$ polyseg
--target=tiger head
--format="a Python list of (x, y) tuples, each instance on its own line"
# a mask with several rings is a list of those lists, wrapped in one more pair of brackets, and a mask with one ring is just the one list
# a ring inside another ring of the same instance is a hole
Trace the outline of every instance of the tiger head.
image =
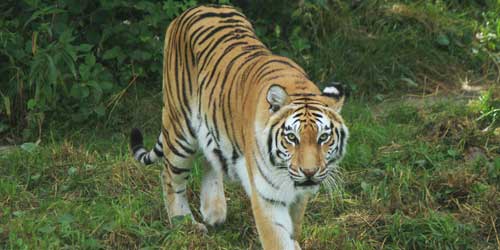
[(267, 122), (264, 126), (265, 136), (263, 140), (261, 149), (265, 148), (266, 153), (269, 157), (268, 162), (279, 171), (286, 172), (296, 189), (316, 188), (324, 181), (330, 185), (335, 178), (337, 164), (345, 154), (348, 135), (348, 129), (339, 113), (345, 100), (342, 89), (334, 85), (326, 87), (323, 92), (309, 93), (302, 91), (288, 94), (286, 90), (279, 85), (272, 85), (269, 89), (266, 96), (268, 108)]

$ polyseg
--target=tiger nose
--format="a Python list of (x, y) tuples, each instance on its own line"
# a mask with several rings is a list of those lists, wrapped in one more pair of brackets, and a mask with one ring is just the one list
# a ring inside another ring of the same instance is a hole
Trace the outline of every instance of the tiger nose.
[(318, 171), (319, 168), (311, 168), (303, 169), (305, 168), (300, 168), (301, 172), (307, 177), (310, 178), (314, 176)]

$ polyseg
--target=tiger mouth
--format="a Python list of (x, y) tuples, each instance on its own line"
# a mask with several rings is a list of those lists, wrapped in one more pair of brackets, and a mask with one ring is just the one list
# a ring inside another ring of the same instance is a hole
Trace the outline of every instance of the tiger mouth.
[(307, 187), (319, 185), (319, 182), (316, 182), (312, 180), (308, 179), (308, 180), (301, 182), (295, 182), (294, 185), (296, 187)]

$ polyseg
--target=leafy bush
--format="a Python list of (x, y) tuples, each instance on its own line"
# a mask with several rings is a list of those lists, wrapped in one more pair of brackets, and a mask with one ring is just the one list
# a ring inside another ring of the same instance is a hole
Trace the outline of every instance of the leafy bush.
[[(0, 20), (0, 60), (6, 62), (7, 66), (1, 68), (0, 82), (8, 88), (2, 88), (0, 93), (2, 100), (0, 117), (7, 119), (12, 126), (27, 127), (26, 136), (36, 128), (40, 128), (48, 114), (61, 119), (70, 119), (77, 123), (95, 118), (103, 117), (110, 106), (119, 99), (123, 90), (138, 80), (156, 85), (160, 82), (162, 62), (162, 35), (170, 20), (185, 9), (195, 5), (196, 1), (105, 1), (47, 1), (27, 0), (25, 1), (7, 1), (0, 4), (0, 11), (4, 19)], [(114, 98), (109, 97), (114, 94), (119, 96)]]

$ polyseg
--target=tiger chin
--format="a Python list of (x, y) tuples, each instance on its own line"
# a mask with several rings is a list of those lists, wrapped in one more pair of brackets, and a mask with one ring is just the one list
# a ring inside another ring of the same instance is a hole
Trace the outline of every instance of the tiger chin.
[[(266, 46), (256, 37), (253, 27), (244, 15), (230, 6), (199, 6), (188, 10), (172, 21), (166, 32), (163, 65), (163, 96), (162, 127), (155, 146), (149, 152), (144, 148), (141, 131), (133, 129), (131, 135), (131, 148), (135, 159), (146, 165), (162, 159), (163, 167), (161, 175), (163, 198), (170, 223), (174, 223), (180, 218), (188, 218), (199, 230), (207, 231), (205, 224), (213, 225), (225, 222), (227, 211), (223, 183), (224, 175), (240, 182), (251, 201), (253, 214), (261, 243), (265, 250), (284, 249), (298, 249), (302, 222), (308, 197), (317, 192), (321, 184), (334, 185), (338, 170), (337, 165), (345, 153), (348, 134), (348, 130), (340, 114), (344, 99), (343, 90), (337, 85), (332, 85), (320, 90), (308, 77), (304, 70), (290, 59), (272, 54)], [(196, 221), (191, 212), (186, 194), (188, 177), (192, 167), (191, 161), (198, 150), (203, 153), (204, 159), (200, 199), (200, 211), (205, 225)]]

